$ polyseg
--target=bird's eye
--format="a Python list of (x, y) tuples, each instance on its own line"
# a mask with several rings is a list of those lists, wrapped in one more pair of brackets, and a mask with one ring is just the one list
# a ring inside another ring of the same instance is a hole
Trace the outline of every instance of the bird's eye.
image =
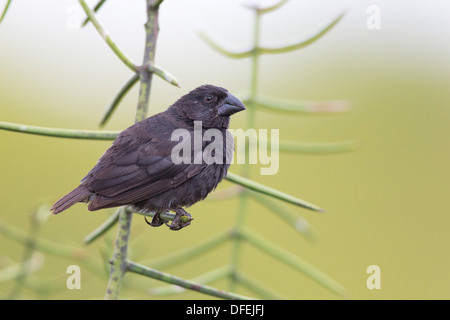
[(210, 95), (209, 95), (205, 97), (204, 100), (205, 102), (209, 103), (213, 101), (213, 97)]

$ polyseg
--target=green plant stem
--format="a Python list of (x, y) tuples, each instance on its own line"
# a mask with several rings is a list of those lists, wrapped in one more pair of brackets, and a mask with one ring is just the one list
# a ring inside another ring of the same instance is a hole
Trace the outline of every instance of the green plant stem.
[(128, 261), (127, 267), (128, 271), (146, 276), (155, 279), (179, 286), (202, 293), (224, 299), (241, 300), (248, 300), (253, 298), (247, 297), (229, 292), (219, 290), (215, 288), (197, 283), (174, 276), (148, 267), (143, 265)]
[(100, 35), (111, 49), (122, 62), (130, 69), (135, 72), (138, 72), (138, 67), (128, 58), (125, 55), (113, 41), (100, 24), (95, 16), (94, 12), (91, 10), (84, 0), (79, 0), (79, 2), (91, 22)]
[(151, 0), (147, 0), (147, 21), (145, 24), (145, 31), (146, 37), (143, 61), (143, 65), (139, 68), (140, 86), (136, 118), (136, 122), (143, 120), (147, 116), (149, 104), (149, 99), (152, 82), (153, 73), (150, 68), (154, 65), (157, 38), (159, 31), (159, 25), (158, 21), (159, 11), (159, 6), (162, 1)]
[(65, 129), (44, 127), (29, 125), (12, 123), (0, 121), (0, 129), (9, 131), (46, 136), (54, 137), (67, 138), (77, 139), (100, 140), (114, 140), (120, 132), (118, 131), (111, 131), (89, 130)]
[[(160, 218), (163, 220), (169, 221), (173, 221), (175, 219), (176, 215), (172, 213), (168, 212), (166, 212), (160, 214)], [(137, 211), (134, 213), (148, 217), (154, 217), (155, 213), (153, 212), (145, 212)], [(180, 217), (180, 221), (186, 223), (192, 221), (190, 220), (194, 220), (192, 218), (185, 215), (184, 215)]]
[[(288, 152), (308, 154), (313, 154), (336, 153), (354, 151), (357, 146), (357, 142), (352, 140), (345, 141), (329, 142), (306, 142), (294, 141), (280, 140), (278, 145), (279, 151), (284, 152)], [(268, 148), (270, 148), (270, 141), (268, 141)]]
[[(238, 271), (239, 267), (240, 259), (241, 248), (242, 242), (240, 237), (235, 237), (233, 243), (232, 253), (231, 258), (231, 272), (229, 290), (234, 292), (238, 279), (235, 275)], [(236, 234), (240, 234), (242, 228), (245, 222), (246, 215), (246, 211), (248, 199), (248, 195), (244, 192), (239, 198), (238, 206), (237, 211), (237, 217), (235, 225)]]
[[(73, 247), (56, 242), (40, 238), (35, 240), (34, 247), (36, 250), (60, 257), (64, 257), (81, 262), (91, 271), (98, 276), (104, 276), (104, 272), (94, 264), (91, 254), (85, 250), (77, 247)], [(12, 225), (0, 220), (0, 233), (10, 239), (18, 242), (26, 246), (28, 241), (28, 234), (22, 230)]]
[(286, 297), (275, 291), (271, 288), (269, 288), (259, 281), (255, 279), (246, 273), (241, 271), (237, 271), (234, 275), (239, 283), (245, 287), (259, 295), (264, 299), (279, 300), (286, 300)]
[(319, 212), (324, 212), (325, 210), (313, 204), (303, 200), (291, 195), (267, 186), (254, 181), (232, 173), (228, 172), (226, 179), (230, 181), (243, 186), (251, 190), (273, 197), (295, 205), (311, 210)]
[[(148, 111), (151, 85), (153, 73), (149, 70), (149, 66), (153, 65), (159, 26), (158, 25), (158, 17), (159, 5), (163, 2), (160, 0), (147, 0), (147, 21), (145, 25), (145, 30), (146, 34), (144, 55), (142, 67), (139, 68), (140, 84), (138, 103), (135, 120), (136, 123), (146, 118)], [(127, 270), (127, 257), (128, 241), (130, 234), (131, 223), (133, 212), (127, 207), (121, 211), (118, 223), (118, 227), (113, 258), (111, 260), (111, 265), (110, 276), (105, 296), (105, 300), (118, 299), (124, 276)]]
[[(289, 45), (286, 45), (278, 47), (262, 47), (258, 45), (252, 47), (252, 49), (244, 50), (229, 49), (214, 39), (218, 37), (213, 36), (208, 32), (201, 30), (197, 33), (201, 38), (216, 51), (224, 55), (234, 59), (239, 59), (253, 57), (256, 55), (285, 53), (304, 48), (312, 44), (321, 38), (337, 25), (341, 19), (345, 16), (346, 12), (343, 12), (328, 24), (317, 32), (308, 38)], [(267, 10), (251, 7), (259, 17), (263, 13), (271, 11), (272, 9)], [(274, 6), (275, 10), (278, 6)]]
[(259, 55), (257, 49), (259, 45), (260, 29), (260, 25), (261, 13), (255, 9), (254, 18), (254, 25), (253, 44), (253, 48), (251, 58), (251, 68), (250, 91), (250, 104), (252, 105), (250, 109), (250, 114), (247, 118), (248, 124), (247, 122), (248, 128), (253, 128), (255, 111), (254, 108), (253, 103), (257, 95), (258, 76), (259, 64)]
[(3, 21), (4, 17), (5, 17), (10, 5), (12, 0), (8, 0), (3, 10), (2, 14), (0, 18), (0, 24)]
[(100, 123), (100, 127), (103, 127), (105, 125), (112, 115), (117, 108), (124, 97), (138, 81), (140, 76), (136, 73), (131, 77), (119, 91), (112, 101), (108, 106), (105, 111), (104, 114)]
[(85, 244), (89, 244), (96, 240), (97, 239), (105, 233), (111, 228), (118, 222), (121, 210), (121, 208), (119, 208), (101, 225), (100, 226), (85, 237), (84, 242)]
[[(96, 13), (103, 5), (106, 1), (107, 0), (100, 0), (94, 7), (93, 12)], [(84, 27), (90, 20), (89, 16), (88, 15), (82, 24), (82, 27)]]
[(117, 234), (115, 242), (114, 253), (110, 263), (111, 264), (109, 280), (105, 296), (105, 300), (114, 300), (118, 299), (121, 289), (124, 276), (127, 270), (127, 257), (128, 239), (129, 241), (131, 223), (133, 212), (126, 207), (121, 207), (119, 217)]
[(264, 252), (272, 256), (276, 259), (285, 263), (297, 270), (303, 273), (326, 288), (342, 296), (347, 295), (347, 290), (341, 285), (324, 273), (305, 261), (282, 248), (272, 243), (248, 228), (242, 228), (241, 237)]
[(216, 36), (211, 34), (212, 33), (208, 31), (202, 29), (197, 31), (198, 36), (213, 49), (222, 54), (230, 58), (237, 59), (245, 58), (250, 57), (252, 53), (252, 49), (248, 50), (240, 50), (232, 49), (224, 48), (229, 46), (217, 43), (217, 40), (214, 40), (214, 38), (218, 38)]
[[(207, 272), (203, 274), (192, 279), (191, 281), (204, 285), (204, 284), (208, 284), (230, 276), (231, 272), (231, 269), (229, 265), (226, 265)], [(159, 296), (185, 292), (185, 288), (181, 288), (180, 286), (176, 285), (172, 285), (170, 286), (165, 286), (153, 288), (148, 291), (153, 295), (157, 295)]]
[(301, 49), (313, 43), (318, 40), (336, 26), (342, 19), (345, 16), (346, 12), (343, 12), (318, 32), (306, 39), (290, 45), (286, 45), (281, 47), (258, 47), (257, 51), (261, 54), (273, 54), (284, 53), (296, 50)]
[(258, 10), (259, 12), (264, 14), (277, 9), (288, 2), (288, 0), (281, 0), (278, 2), (273, 4), (266, 7), (259, 7)]
[(178, 80), (171, 74), (167, 71), (149, 62), (148, 67), (148, 71), (151, 73), (156, 75), (170, 84), (176, 86), (176, 87), (180, 87), (180, 84)]
[[(258, 107), (261, 107), (269, 111), (294, 113), (309, 114), (331, 114), (348, 112), (352, 109), (349, 101), (345, 100), (314, 101), (294, 101), (266, 96), (261, 94), (258, 94), (252, 98), (254, 102)], [(244, 98), (244, 104), (246, 101)]]
[(313, 242), (317, 242), (317, 234), (313, 228), (308, 224), (307, 220), (292, 213), (286, 210), (282, 207), (278, 205), (272, 200), (257, 193), (253, 192), (249, 192), (249, 195), (258, 202), (264, 207), (272, 211), (276, 215), (285, 221), (289, 225), (302, 234), (308, 241)]
[[(136, 73), (130, 78), (120, 90), (111, 103), (107, 108), (102, 119), (100, 123), (100, 127), (103, 127), (110, 118), (124, 97), (139, 80), (139, 73)], [(148, 69), (150, 72), (156, 75), (171, 84), (175, 86), (180, 87), (179, 82), (177, 79), (166, 71), (156, 66), (151, 65)]]
[[(357, 146), (357, 142), (352, 140), (331, 142), (311, 142), (284, 140), (279, 140), (278, 143), (272, 143), (271, 139), (259, 138), (259, 146), (266, 146), (270, 150), (277, 150), (281, 152), (287, 152), (309, 154), (321, 154), (336, 153), (354, 151)], [(249, 146), (254, 148), (257, 146)]]
[[(23, 272), (23, 264), (27, 264), (28, 274), (37, 271), (43, 264), (43, 255), (33, 254), (30, 259), (21, 263), (16, 263), (7, 266), (0, 269), (0, 283), (8, 281), (17, 279), (22, 276)], [(26, 283), (23, 284), (26, 285)]]
[[(250, 96), (247, 106), (247, 128), (253, 128), (254, 126), (255, 111), (253, 102), (253, 98), (256, 96), (258, 75), (258, 53), (253, 49), (251, 59)], [(230, 290), (234, 291), (238, 278), (235, 276), (238, 271), (241, 249), (241, 241), (240, 237), (235, 237), (231, 261), (232, 275), (230, 285)], [(236, 224), (235, 228), (237, 233), (240, 234), (241, 229), (244, 225), (247, 213), (248, 200), (248, 196), (245, 192), (240, 195), (239, 201)], [(253, 48), (255, 49), (258, 47), (260, 30), (260, 13), (258, 10), (254, 10)], [(228, 173), (227, 178), (229, 180), (239, 184), (243, 182), (250, 182), (249, 178), (250, 174), (250, 166), (246, 163), (243, 168), (243, 175), (242, 179), (232, 174)], [(247, 187), (251, 186), (252, 184), (247, 183)], [(248, 145), (246, 145), (246, 150), (248, 150)]]
[[(88, 261), (91, 259), (90, 254), (86, 251), (82, 249), (65, 245), (58, 242), (54, 242), (49, 240), (37, 239), (35, 243), (35, 248), (40, 251), (48, 253), (53, 255), (75, 259), (79, 261)], [(0, 233), (10, 239), (18, 242), (26, 246), (28, 239), (28, 235), (22, 230), (4, 221), (0, 220)]]
[(48, 208), (42, 206), (35, 210), (32, 214), (31, 219), (31, 223), (29, 233), (26, 240), (25, 250), (22, 259), (18, 276), (17, 276), (15, 285), (12, 290), (9, 299), (14, 300), (18, 298), (23, 287), (25, 283), (25, 279), (31, 271), (31, 264), (29, 263), (32, 259), (32, 256), (36, 249), (36, 244), (38, 237), (40, 231), (43, 224), (48, 216), (49, 212)]

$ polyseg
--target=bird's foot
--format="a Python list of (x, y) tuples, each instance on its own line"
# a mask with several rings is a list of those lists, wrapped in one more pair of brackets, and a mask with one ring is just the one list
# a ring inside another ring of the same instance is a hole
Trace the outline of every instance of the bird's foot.
[(165, 222), (167, 225), (167, 221), (162, 219), (161, 220), (160, 213), (155, 213), (151, 221), (152, 222), (148, 222), (146, 215), (145, 218), (146, 223), (153, 227), (158, 227), (164, 224)]
[(171, 230), (176, 231), (177, 231), (189, 225), (193, 219), (190, 214), (183, 209), (182, 208), (178, 208), (173, 210), (176, 214), (176, 215), (174, 219), (170, 225), (166, 222), (166, 224)]

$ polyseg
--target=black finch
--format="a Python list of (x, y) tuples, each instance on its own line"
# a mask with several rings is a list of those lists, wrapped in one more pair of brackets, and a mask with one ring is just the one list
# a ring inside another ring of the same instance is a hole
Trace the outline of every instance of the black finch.
[[(160, 214), (171, 210), (177, 215), (169, 226), (171, 230), (178, 230), (190, 224), (190, 219), (181, 219), (182, 216), (191, 216), (182, 207), (188, 207), (205, 198), (227, 174), (230, 158), (234, 149), (234, 141), (228, 130), (230, 115), (246, 109), (242, 102), (223, 88), (210, 85), (203, 85), (183, 96), (166, 110), (133, 125), (121, 132), (108, 150), (102, 156), (94, 167), (81, 181), (80, 185), (56, 202), (51, 209), (55, 215), (67, 209), (78, 202), (86, 202), (90, 211), (127, 205), (131, 205), (135, 210), (155, 213), (150, 225), (159, 226), (166, 222), (160, 218)], [(193, 139), (196, 121), (201, 121), (202, 133), (209, 129), (218, 129), (223, 139), (223, 161), (204, 161), (202, 152), (215, 140), (201, 139), (201, 151)], [(177, 128), (189, 133), (188, 145), (192, 162), (184, 161), (178, 164), (172, 160), (173, 149), (181, 142), (172, 140), (172, 134)], [(200, 162), (197, 158), (200, 152), (202, 157)]]

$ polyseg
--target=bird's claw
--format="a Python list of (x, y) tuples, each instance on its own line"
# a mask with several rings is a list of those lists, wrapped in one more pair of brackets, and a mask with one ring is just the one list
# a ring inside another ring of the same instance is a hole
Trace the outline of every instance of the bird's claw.
[(158, 227), (164, 224), (165, 222), (167, 225), (167, 222), (161, 218), (159, 213), (155, 213), (155, 214), (152, 219), (151, 222), (148, 222), (146, 215), (145, 218), (146, 223), (153, 227)]
[(145, 220), (147, 224), (153, 227), (158, 227), (164, 224), (174, 231), (177, 231), (191, 224), (191, 222), (193, 219), (190, 214), (183, 209), (177, 209), (173, 211), (177, 214), (176, 215), (173, 221), (169, 224), (169, 222), (161, 218), (159, 213), (155, 214), (150, 222), (148, 221), (146, 216), (145, 215)]
[(183, 209), (177, 209), (173, 211), (177, 214), (176, 215), (174, 219), (170, 225), (166, 222), (166, 224), (171, 230), (176, 231), (177, 231), (191, 224), (191, 222), (193, 219), (190, 214)]

